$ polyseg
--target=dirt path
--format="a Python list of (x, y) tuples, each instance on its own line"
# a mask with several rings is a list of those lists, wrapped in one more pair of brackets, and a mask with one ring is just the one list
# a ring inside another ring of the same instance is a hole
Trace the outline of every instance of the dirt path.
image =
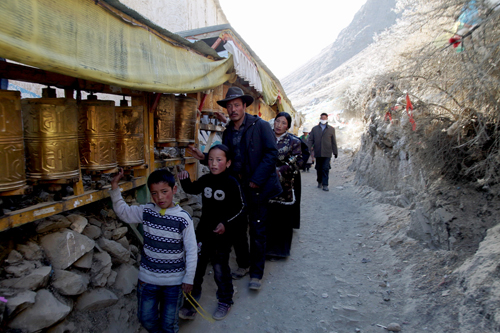
[[(199, 316), (193, 321), (181, 321), (181, 332), (387, 332), (376, 324), (387, 326), (391, 322), (399, 323), (403, 328), (407, 325), (416, 324), (403, 314), (408, 305), (406, 291), (410, 283), (410, 265), (398, 260), (385, 240), (387, 235), (377, 231), (379, 227), (391, 223), (397, 228), (398, 218), (402, 217), (386, 207), (368, 200), (366, 194), (353, 184), (354, 174), (346, 169), (350, 162), (347, 157), (342, 156), (332, 163), (330, 191), (326, 192), (316, 187), (315, 170), (302, 174), (303, 188), (301, 230), (295, 230), (291, 257), (283, 261), (266, 262), (263, 288), (258, 293), (247, 289), (248, 277), (233, 282), (237, 289), (232, 310), (225, 320), (211, 324)], [(208, 275), (204, 284), (204, 290), (200, 303), (211, 315), (216, 307), (214, 275)], [(234, 257), (230, 265), (235, 266)]]

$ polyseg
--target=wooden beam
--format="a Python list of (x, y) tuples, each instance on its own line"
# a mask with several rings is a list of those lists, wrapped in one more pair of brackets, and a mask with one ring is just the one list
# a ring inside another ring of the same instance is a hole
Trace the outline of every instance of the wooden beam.
[[(65, 197), (62, 201), (54, 202), (48, 202), (35, 205), (22, 209), (16, 211), (12, 211), (0, 218), (0, 232), (18, 226), (40, 219), (74, 209), (103, 199), (109, 197), (108, 189), (111, 187), (108, 185), (101, 190), (93, 190), (82, 193), (84, 194)], [(122, 182), (119, 185), (122, 191), (127, 191), (146, 184), (146, 177), (142, 177), (140, 178), (135, 178), (131, 181)]]
[(0, 77), (7, 79), (40, 84), (65, 89), (70, 89), (90, 91), (101, 93), (134, 96), (139, 96), (143, 94), (143, 92), (130, 89), (113, 86), (101, 83), (94, 82), (65, 75), (51, 72), (27, 66), (0, 61)]

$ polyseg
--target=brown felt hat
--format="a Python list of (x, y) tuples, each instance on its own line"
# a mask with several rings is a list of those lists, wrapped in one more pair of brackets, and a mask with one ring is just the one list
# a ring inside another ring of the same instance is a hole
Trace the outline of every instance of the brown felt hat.
[(218, 104), (223, 107), (226, 108), (226, 106), (227, 102), (233, 100), (237, 98), (241, 98), (244, 103), (245, 103), (247, 107), (253, 103), (254, 99), (252, 96), (244, 94), (243, 90), (241, 88), (235, 87), (230, 87), (227, 92), (226, 95), (225, 99), (217, 101), (217, 105)]

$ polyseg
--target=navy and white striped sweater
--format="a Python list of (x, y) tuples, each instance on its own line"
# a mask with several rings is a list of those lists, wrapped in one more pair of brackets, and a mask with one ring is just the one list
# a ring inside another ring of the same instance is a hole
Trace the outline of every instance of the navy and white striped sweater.
[(194, 276), (196, 270), (197, 254), (196, 240), (191, 216), (178, 205), (166, 210), (164, 215), (160, 215), (160, 208), (153, 203), (137, 206), (129, 206), (123, 199), (119, 189), (109, 191), (115, 213), (123, 221), (129, 223), (143, 223), (144, 235), (144, 242), (139, 273), (139, 279), (144, 282), (157, 285), (179, 285), (183, 283), (193, 284)]

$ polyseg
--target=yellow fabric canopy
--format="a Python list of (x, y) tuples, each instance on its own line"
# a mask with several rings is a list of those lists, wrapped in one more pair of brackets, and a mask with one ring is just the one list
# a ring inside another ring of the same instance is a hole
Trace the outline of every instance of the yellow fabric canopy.
[[(286, 112), (293, 116), (297, 112), (293, 108), (289, 103), (287, 99), (283, 97), (284, 92), (281, 92), (275, 82), (262, 67), (258, 66), (259, 74), (261, 79), (263, 90), (263, 99), (267, 105), (274, 105), (278, 101), (278, 110)], [(278, 96), (281, 98), (278, 100)]]
[(149, 27), (132, 19), (118, 15), (92, 0), (0, 0), (0, 56), (15, 61), (49, 71), (98, 82), (137, 90), (168, 93), (195, 92), (214, 88), (235, 77), (232, 58), (214, 61), (158, 33), (152, 32)]

